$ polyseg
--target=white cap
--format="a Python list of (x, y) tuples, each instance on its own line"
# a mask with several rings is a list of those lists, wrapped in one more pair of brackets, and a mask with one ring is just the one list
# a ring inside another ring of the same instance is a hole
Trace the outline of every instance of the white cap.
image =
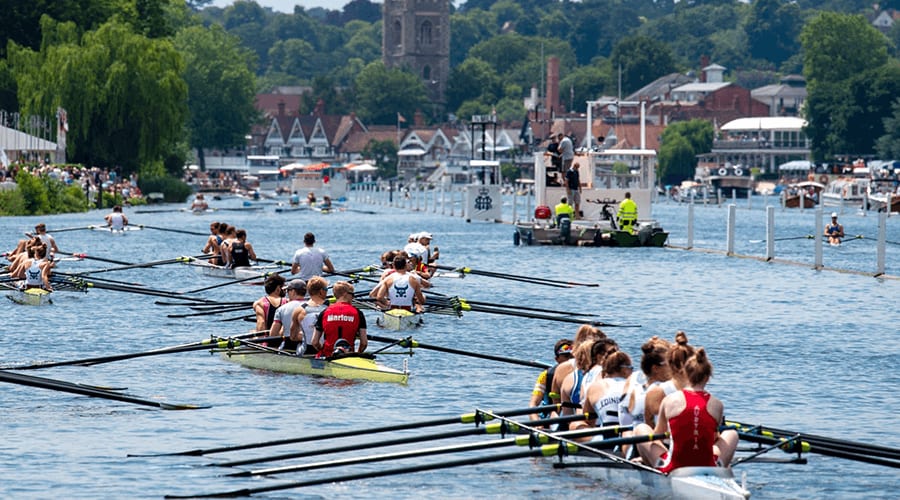
[(831, 215), (832, 218), (837, 218), (838, 216), (839, 215), (835, 212), (832, 212)]
[(418, 240), (419, 234), (420, 233), (410, 233), (408, 237), (408, 242), (415, 242)]
[(418, 233), (418, 238), (422, 238), (433, 239), (433, 235), (430, 233), (426, 231), (425, 231)]
[(424, 259), (427, 251), (423, 245), (416, 243), (410, 243), (404, 247), (404, 252), (411, 257), (416, 257), (420, 259)]

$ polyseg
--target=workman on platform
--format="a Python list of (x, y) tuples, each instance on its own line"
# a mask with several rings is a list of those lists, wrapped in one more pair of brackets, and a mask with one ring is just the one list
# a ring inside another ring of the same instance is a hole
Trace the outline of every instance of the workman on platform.
[(568, 202), (568, 198), (564, 196), (560, 199), (560, 203), (555, 206), (555, 218), (558, 225), (563, 218), (568, 218), (573, 221), (575, 212), (574, 208)]

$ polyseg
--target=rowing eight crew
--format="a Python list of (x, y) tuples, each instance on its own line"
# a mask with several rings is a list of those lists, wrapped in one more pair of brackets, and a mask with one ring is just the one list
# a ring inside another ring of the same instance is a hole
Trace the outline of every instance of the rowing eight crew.
[(623, 435), (660, 435), (669, 431), (671, 437), (667, 445), (659, 441), (638, 444), (635, 449), (626, 447), (619, 451), (621, 456), (654, 466), (667, 473), (679, 467), (729, 465), (737, 447), (738, 437), (734, 430), (718, 431), (724, 421), (724, 404), (705, 390), (714, 369), (704, 349), (691, 347), (684, 332), (678, 332), (673, 344), (654, 336), (642, 346), (641, 371), (634, 372), (630, 357), (600, 330), (589, 325), (584, 325), (578, 329), (574, 342), (563, 338), (553, 348), (558, 364), (539, 375), (532, 395), (531, 406), (547, 403), (573, 403), (581, 406), (576, 410), (563, 408), (562, 413), (591, 413), (591, 418), (573, 425), (574, 429), (591, 426), (634, 425), (633, 430)]
[(210, 264), (231, 268), (251, 266), (251, 260), (257, 260), (254, 248), (247, 240), (246, 230), (240, 229), (223, 222), (211, 222), (210, 227), (210, 234), (201, 252), (213, 255), (209, 260)]

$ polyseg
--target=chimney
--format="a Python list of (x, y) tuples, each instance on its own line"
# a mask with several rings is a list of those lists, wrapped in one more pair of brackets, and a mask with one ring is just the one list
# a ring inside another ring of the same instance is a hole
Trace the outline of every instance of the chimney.
[(323, 99), (319, 98), (317, 102), (314, 110), (313, 115), (319, 117), (323, 116), (325, 112), (325, 104)]
[(417, 109), (414, 114), (413, 120), (415, 128), (420, 128), (424, 127), (425, 123), (425, 119), (424, 115), (421, 110)]
[(553, 56), (548, 59), (547, 66), (547, 78), (546, 101), (545, 109), (549, 113), (557, 112), (561, 111), (559, 93), (559, 65), (560, 61), (558, 57)]
[(702, 55), (700, 59), (700, 69), (699, 67), (700, 81), (702, 83), (707, 83), (707, 76), (704, 70), (710, 64), (708, 55)]
[(286, 105), (284, 101), (283, 100), (278, 102), (278, 116), (282, 117), (285, 116), (285, 111)]

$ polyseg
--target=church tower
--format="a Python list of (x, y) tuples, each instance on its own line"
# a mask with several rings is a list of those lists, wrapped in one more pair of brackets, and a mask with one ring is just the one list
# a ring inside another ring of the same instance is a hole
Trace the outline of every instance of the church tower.
[(387, 68), (407, 68), (421, 78), (431, 101), (442, 109), (446, 102), (445, 95), (447, 80), (449, 76), (450, 22), (449, 18), (450, 0), (384, 0), (383, 13), (383, 62)]

